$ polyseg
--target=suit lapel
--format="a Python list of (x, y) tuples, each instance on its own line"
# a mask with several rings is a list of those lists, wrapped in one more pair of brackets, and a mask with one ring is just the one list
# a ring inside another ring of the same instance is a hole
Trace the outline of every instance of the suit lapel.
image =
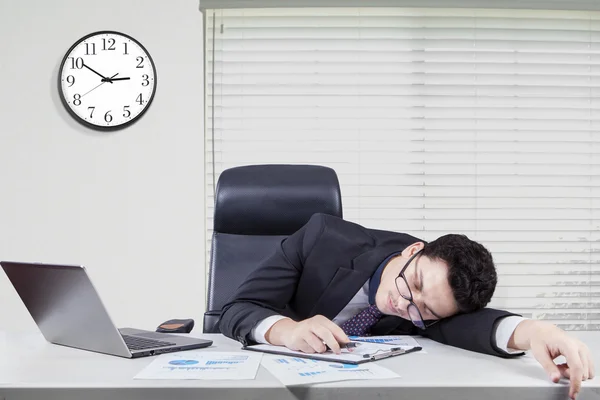
[(318, 314), (323, 315), (331, 320), (349, 303), (352, 298), (370, 277), (369, 271), (358, 271), (342, 267), (339, 267), (332, 279), (327, 286), (323, 293), (314, 305), (308, 316), (311, 317)]
[(350, 268), (340, 267), (338, 269), (322, 294), (315, 303), (308, 316), (309, 317), (320, 314), (330, 319), (334, 318), (350, 301), (371, 276), (383, 260), (391, 254), (399, 250), (399, 243), (396, 241), (389, 241), (380, 244), (376, 247), (362, 253), (353, 259), (350, 264)]

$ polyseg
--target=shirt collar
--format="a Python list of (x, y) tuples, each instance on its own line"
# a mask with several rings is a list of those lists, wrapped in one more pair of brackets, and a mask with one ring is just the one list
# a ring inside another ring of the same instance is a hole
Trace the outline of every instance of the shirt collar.
[(369, 304), (374, 306), (376, 294), (381, 281), (382, 272), (390, 260), (400, 254), (402, 252), (395, 252), (388, 256), (379, 266), (374, 273), (370, 279), (369, 284)]

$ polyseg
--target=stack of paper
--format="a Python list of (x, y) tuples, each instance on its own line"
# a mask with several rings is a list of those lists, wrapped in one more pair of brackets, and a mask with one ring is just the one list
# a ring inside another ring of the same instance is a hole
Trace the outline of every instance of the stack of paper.
[[(422, 347), (412, 336), (404, 335), (399, 335), (397, 336), (371, 336), (363, 337), (353, 336), (349, 336), (350, 340), (371, 343), (375, 343), (392, 345), (395, 347), (399, 347), (407, 350), (416, 347)], [(423, 350), (416, 353), (427, 353)]]
[(306, 357), (317, 360), (353, 364), (358, 364), (403, 354), (415, 349), (414, 345), (406, 348), (399, 346), (390, 346), (392, 345), (373, 342), (362, 342), (356, 341), (356, 347), (349, 349), (342, 348), (341, 354), (336, 354), (330, 351), (323, 353), (308, 354), (298, 351), (291, 350), (285, 347), (266, 344), (260, 344), (247, 346), (243, 349), (286, 356), (299, 357), (299, 358)]

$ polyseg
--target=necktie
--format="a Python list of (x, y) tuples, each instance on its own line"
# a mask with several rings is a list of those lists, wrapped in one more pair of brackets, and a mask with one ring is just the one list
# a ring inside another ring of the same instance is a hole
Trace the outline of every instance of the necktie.
[(342, 330), (348, 335), (353, 336), (368, 336), (369, 329), (380, 320), (383, 315), (377, 308), (376, 305), (371, 305), (341, 325)]

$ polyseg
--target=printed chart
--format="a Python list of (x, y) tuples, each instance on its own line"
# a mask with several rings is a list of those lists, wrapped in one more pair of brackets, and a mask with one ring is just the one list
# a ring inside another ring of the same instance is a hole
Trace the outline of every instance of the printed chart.
[(202, 379), (219, 380), (223, 379), (232, 380), (254, 379), (263, 354), (246, 352), (199, 352), (188, 351), (184, 352), (165, 354), (158, 357), (133, 379)]
[(336, 363), (327, 361), (319, 361), (305, 358), (265, 355), (262, 360), (262, 364), (265, 368), (285, 385), (294, 385), (324, 382), (363, 379), (386, 379), (399, 378), (399, 375), (387, 369), (373, 363), (368, 363), (357, 365)]

